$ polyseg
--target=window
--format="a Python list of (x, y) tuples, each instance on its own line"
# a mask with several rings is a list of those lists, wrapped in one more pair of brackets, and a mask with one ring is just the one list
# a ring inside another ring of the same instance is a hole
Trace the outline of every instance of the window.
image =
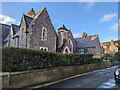
[(70, 50), (68, 46), (66, 46), (63, 51), (63, 53), (71, 53)]
[(80, 54), (84, 54), (84, 49), (80, 49)]
[(23, 39), (24, 29), (22, 27), (21, 36), (21, 41)]
[(45, 28), (43, 31), (43, 40), (45, 40)]
[(8, 46), (8, 42), (9, 41), (5, 42), (5, 46)]
[(71, 44), (70, 41), (69, 39), (69, 44)]
[(44, 26), (42, 29), (42, 40), (45, 41), (47, 40), (47, 30)]
[(68, 50), (66, 48), (65, 53), (68, 53)]
[(73, 52), (73, 43), (70, 38), (68, 41), (69, 46), (70, 44), (70, 50), (72, 54)]
[(48, 47), (40, 47), (40, 50), (43, 50), (48, 51)]
[(13, 39), (15, 40), (14, 43), (16, 47), (17, 45), (17, 38)]

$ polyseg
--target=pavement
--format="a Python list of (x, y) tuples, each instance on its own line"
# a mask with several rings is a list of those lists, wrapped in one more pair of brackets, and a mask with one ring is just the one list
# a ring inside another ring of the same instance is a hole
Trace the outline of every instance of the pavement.
[(120, 89), (120, 84), (115, 82), (114, 77), (114, 72), (118, 67), (119, 66), (115, 66), (108, 68), (104, 69), (91, 72), (85, 73), (86, 74), (81, 74), (74, 76), (70, 77), (60, 80), (52, 82), (51, 82), (44, 84), (40, 85), (42, 84), (38, 84), (37, 86), (31, 87), (35, 89), (42, 88), (87, 88), (85, 89), (90, 88), (97, 88), (95, 89), (104, 88), (115, 88)]

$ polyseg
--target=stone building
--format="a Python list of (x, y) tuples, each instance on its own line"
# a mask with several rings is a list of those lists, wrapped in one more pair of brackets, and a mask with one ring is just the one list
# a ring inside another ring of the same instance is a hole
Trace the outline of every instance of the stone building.
[(79, 52), (82, 53), (89, 53), (94, 55), (94, 57), (101, 57), (101, 49), (98, 35), (95, 35), (87, 36), (87, 33), (83, 33), (82, 37), (80, 38), (75, 38), (75, 40), (77, 44), (77, 48), (76, 52), (79, 53)]
[(120, 40), (115, 40), (117, 41), (110, 40), (112, 41), (105, 42), (101, 42), (101, 50), (102, 54), (111, 53), (113, 54), (119, 51), (120, 43), (119, 45), (120, 41)]
[[(56, 32), (51, 21), (48, 13), (46, 8), (45, 8), (40, 11), (36, 13), (35, 12), (32, 7), (32, 9), (26, 14), (28, 15), (23, 14), (22, 17), (19, 27), (18, 25), (11, 24), (11, 26), (9, 26), (9, 30), (6, 30), (10, 32), (5, 35), (6, 38), (2, 38), (4, 46), (13, 47), (19, 47), (33, 49), (40, 50), (44, 50), (50, 52), (54, 52), (71, 53), (82, 53), (80, 54), (86, 53), (90, 53), (94, 55), (95, 56), (99, 56), (100, 58), (101, 54), (100, 49), (101, 49), (99, 41), (98, 35), (87, 36), (86, 32), (85, 34), (84, 32), (82, 38), (74, 38), (70, 29), (67, 29), (64, 24), (59, 28), (57, 34)], [(6, 31), (2, 29), (2, 30), (6, 32)]]
[(8, 35), (9, 35), (11, 26), (9, 25), (4, 24), (0, 24), (0, 40), (1, 38), (0, 42), (2, 42), (0, 46), (6, 45), (5, 44), (5, 42), (4, 41)]

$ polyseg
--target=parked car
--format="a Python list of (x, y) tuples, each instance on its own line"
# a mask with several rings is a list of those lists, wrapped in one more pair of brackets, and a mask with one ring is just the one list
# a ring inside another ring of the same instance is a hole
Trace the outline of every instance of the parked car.
[(116, 68), (116, 71), (114, 73), (114, 78), (116, 82), (120, 82), (120, 67), (119, 65), (117, 70)]

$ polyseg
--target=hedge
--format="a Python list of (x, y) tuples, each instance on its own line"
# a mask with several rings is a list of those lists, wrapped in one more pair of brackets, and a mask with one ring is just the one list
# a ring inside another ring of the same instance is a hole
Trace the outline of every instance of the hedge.
[[(90, 54), (68, 54), (56, 53), (48, 52), (37, 50), (32, 50), (24, 48), (17, 48), (9, 47), (5, 47), (3, 48), (2, 49), (2, 68), (3, 72), (13, 72), (27, 70), (44, 69), (57, 67), (66, 66), (70, 66), (81, 65), (85, 64), (94, 63), (93, 60), (92, 56), (94, 55)], [(96, 61), (95, 62), (96, 64)]]
[(115, 57), (114, 55), (115, 60), (116, 60), (120, 61), (120, 52), (115, 53)]

